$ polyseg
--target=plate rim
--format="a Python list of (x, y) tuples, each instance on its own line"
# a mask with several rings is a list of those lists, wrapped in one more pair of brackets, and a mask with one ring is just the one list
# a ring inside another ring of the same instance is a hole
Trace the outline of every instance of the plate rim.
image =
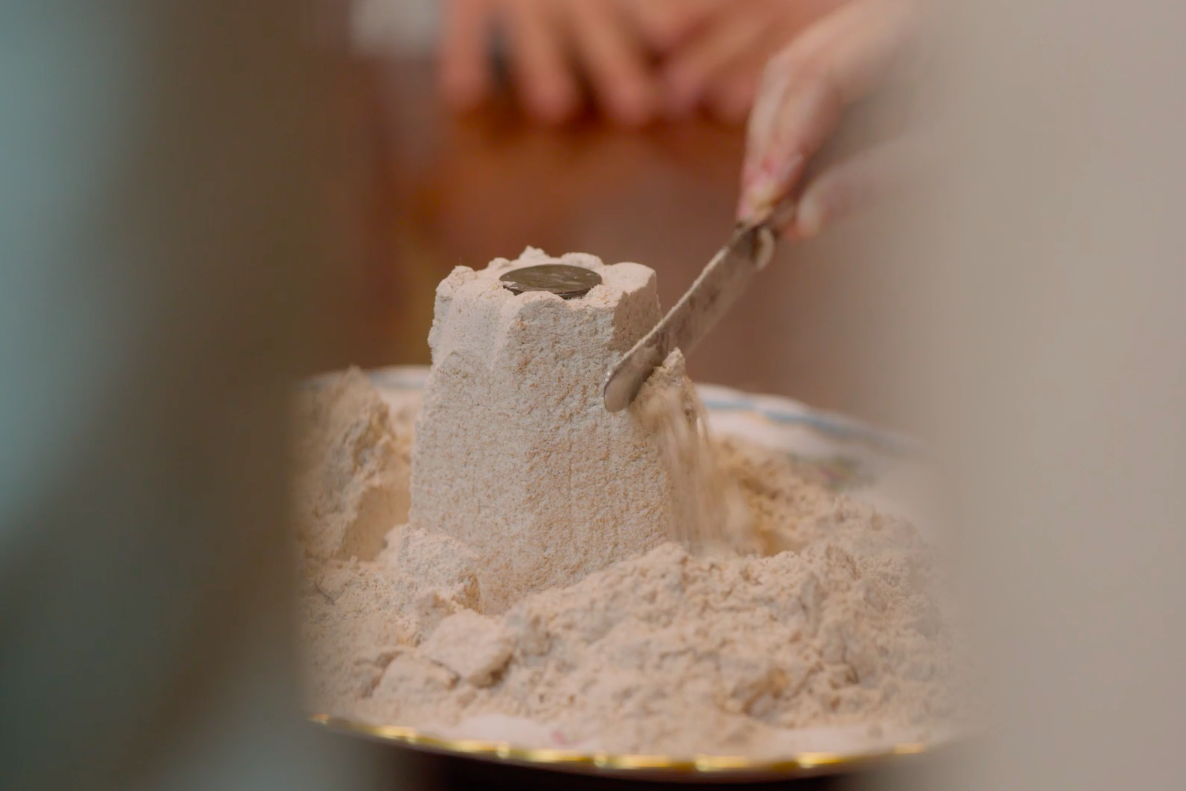
[(597, 751), (522, 747), (503, 741), (440, 737), (408, 726), (378, 725), (316, 712), (307, 716), (309, 721), (330, 731), (368, 738), (373, 741), (415, 748), (438, 754), (579, 774), (603, 774), (660, 778), (733, 781), (747, 777), (763, 779), (785, 779), (840, 773), (886, 762), (933, 753), (947, 744), (947, 740), (928, 742), (899, 742), (877, 749), (852, 753), (805, 751), (770, 758), (739, 755), (697, 754), (685, 757), (654, 754), (638, 754)]

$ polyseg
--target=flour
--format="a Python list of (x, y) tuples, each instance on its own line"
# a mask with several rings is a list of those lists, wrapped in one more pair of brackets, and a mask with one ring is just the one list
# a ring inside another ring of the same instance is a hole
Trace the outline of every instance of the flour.
[[(518, 261), (496, 260), (484, 271), (459, 267), (439, 285), (430, 342), (434, 364), (426, 385), (412, 463), (410, 521), (417, 526), (453, 536), (478, 552), (483, 602), (487, 612), (501, 612), (525, 594), (575, 582), (591, 572), (659, 544), (675, 525), (673, 486), (661, 453), (635, 413), (610, 414), (603, 406), (601, 387), (610, 364), (653, 326), (660, 314), (653, 271), (636, 264), (604, 265), (593, 256), (572, 254), (555, 259), (530, 249)], [(566, 300), (545, 291), (516, 295), (502, 286), (498, 277), (517, 267), (553, 261), (594, 270), (604, 281), (579, 299)], [(681, 367), (669, 377), (668, 389), (690, 394), (691, 387)]]
[(700, 400), (691, 389), (681, 386), (686, 377), (682, 353), (676, 349), (648, 378), (630, 408), (648, 435), (662, 451), (666, 470), (671, 480), (673, 519), (666, 537), (698, 550), (730, 550), (743, 553), (761, 552), (763, 539), (757, 532), (751, 515), (734, 480), (722, 473), (707, 433), (707, 418)]
[(421, 647), (421, 655), (454, 672), (459, 678), (475, 687), (486, 687), (493, 683), (495, 675), (504, 669), (512, 657), (515, 645), (514, 641), (501, 621), (469, 611), (461, 611), (444, 620)]
[(300, 399), (298, 421), (305, 428), (297, 457), (302, 463), (298, 471), (296, 503), (298, 524), (305, 550), (316, 558), (373, 558), (383, 547), (386, 533), (395, 525), (406, 521), (410, 503), (409, 488), (412, 429), (407, 420), (397, 420), (386, 402), (356, 368), (331, 381), (315, 398)]
[[(834, 493), (787, 457), (733, 440), (711, 441), (677, 353), (648, 382), (632, 409), (612, 416), (599, 404), (603, 371), (656, 317), (652, 272), (636, 265), (604, 266), (589, 256), (565, 258), (600, 272), (606, 282), (578, 301), (531, 293), (516, 296), (498, 286), (495, 275), (518, 263), (498, 261), (488, 273), (459, 269), (441, 285), (433, 334), (434, 368), (425, 391), (423, 411), (386, 401), (354, 371), (303, 397), (315, 428), (305, 445), (305, 585), (301, 599), (310, 706), (334, 715), (464, 735), (509, 717), (540, 725), (548, 746), (580, 745), (621, 752), (775, 754), (804, 728), (855, 728), (859, 738), (905, 730), (917, 738), (956, 713), (955, 651), (930, 553), (912, 526)], [(410, 524), (388, 523), (380, 542), (361, 502), (376, 488), (392, 503), (413, 432)]]

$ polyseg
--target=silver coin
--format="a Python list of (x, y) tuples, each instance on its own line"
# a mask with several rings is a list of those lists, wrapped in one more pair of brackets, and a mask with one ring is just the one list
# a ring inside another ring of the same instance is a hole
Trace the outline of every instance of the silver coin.
[(516, 294), (534, 291), (546, 291), (557, 295), (565, 299), (571, 299), (583, 296), (596, 286), (602, 284), (602, 278), (597, 272), (583, 267), (561, 264), (542, 264), (513, 270), (501, 276), (500, 280), (504, 287)]

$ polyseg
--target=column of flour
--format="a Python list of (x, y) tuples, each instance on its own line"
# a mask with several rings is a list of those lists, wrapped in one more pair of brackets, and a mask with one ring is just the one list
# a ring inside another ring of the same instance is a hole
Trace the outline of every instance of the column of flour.
[[(653, 270), (637, 264), (606, 265), (591, 255), (570, 254), (557, 259), (530, 248), (518, 261), (496, 260), (480, 272), (459, 266), (439, 285), (430, 342), (434, 364), (426, 386), (413, 455), (411, 525), (449, 534), (471, 546), (479, 554), (482, 607), (487, 612), (500, 612), (527, 592), (567, 585), (617, 560), (654, 547), (668, 536), (672, 517), (671, 483), (660, 453), (633, 409), (612, 415), (603, 407), (601, 390), (606, 371), (660, 316)], [(543, 263), (562, 263), (594, 270), (603, 281), (582, 297), (567, 300), (548, 292), (511, 293), (498, 279), (510, 270)], [(691, 385), (682, 374), (669, 385), (687, 391)]]

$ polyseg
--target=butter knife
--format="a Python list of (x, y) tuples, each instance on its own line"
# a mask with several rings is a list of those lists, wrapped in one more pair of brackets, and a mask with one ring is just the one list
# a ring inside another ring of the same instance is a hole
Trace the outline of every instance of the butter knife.
[(773, 219), (760, 223), (739, 226), (727, 244), (719, 250), (688, 290), (659, 323), (645, 336), (610, 370), (604, 387), (603, 396), (606, 409), (611, 412), (621, 411), (631, 403), (652, 371), (663, 362), (672, 350), (678, 348), (689, 355), (697, 344), (716, 324), (748, 286), (754, 274), (766, 266), (773, 254), (776, 238)]

